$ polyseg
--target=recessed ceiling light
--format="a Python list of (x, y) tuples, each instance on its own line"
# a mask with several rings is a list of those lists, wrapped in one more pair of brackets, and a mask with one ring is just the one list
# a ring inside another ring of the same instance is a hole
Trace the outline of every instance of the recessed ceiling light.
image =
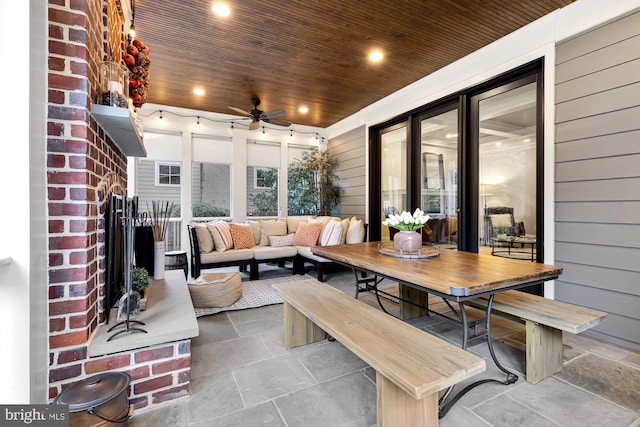
[(303, 114), (305, 114), (309, 112), (308, 107), (304, 106), (300, 106), (298, 111)]
[(225, 3), (217, 2), (212, 7), (213, 11), (217, 16), (226, 17), (230, 15), (230, 9)]
[(381, 51), (377, 50), (373, 51), (372, 51), (369, 56), (369, 60), (372, 62), (380, 62), (383, 58), (383, 54)]
[(205, 93), (205, 91), (201, 88), (195, 88), (193, 91), (194, 94), (200, 96), (204, 95)]

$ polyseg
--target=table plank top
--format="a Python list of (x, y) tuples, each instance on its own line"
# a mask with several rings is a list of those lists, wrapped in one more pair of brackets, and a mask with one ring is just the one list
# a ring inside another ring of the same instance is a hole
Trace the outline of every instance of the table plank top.
[(483, 254), (443, 249), (438, 257), (422, 259), (399, 258), (380, 254), (378, 250), (379, 242), (365, 242), (365, 243), (328, 246), (317, 246), (312, 248), (313, 253), (339, 263), (369, 271), (411, 285), (418, 286), (442, 295), (463, 298), (495, 292), (557, 278), (562, 272), (562, 267), (552, 265), (508, 259)]

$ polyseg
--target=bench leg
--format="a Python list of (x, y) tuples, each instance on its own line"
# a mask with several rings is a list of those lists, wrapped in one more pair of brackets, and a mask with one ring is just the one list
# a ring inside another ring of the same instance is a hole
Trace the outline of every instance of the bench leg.
[(292, 306), (285, 301), (284, 304), (284, 344), (287, 349), (312, 343), (318, 341), (324, 340), (326, 336), (325, 332)]
[(434, 427), (438, 426), (438, 393), (433, 393), (417, 400), (407, 393), (398, 387), (391, 381), (379, 373), (376, 373), (377, 401), (377, 427)]
[(561, 330), (538, 324), (532, 321), (526, 321), (526, 376), (528, 382), (535, 384), (556, 373), (561, 371), (562, 367), (562, 355), (563, 351), (562, 332)]
[[(428, 307), (428, 293), (399, 283), (400, 309), (400, 319), (405, 320), (429, 314), (427, 310), (419, 307), (413, 304), (417, 304), (423, 307)], [(406, 301), (412, 302), (412, 304)]]

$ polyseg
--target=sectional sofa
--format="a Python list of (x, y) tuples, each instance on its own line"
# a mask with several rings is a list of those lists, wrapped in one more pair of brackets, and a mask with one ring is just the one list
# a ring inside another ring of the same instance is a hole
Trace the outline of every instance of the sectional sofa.
[(259, 263), (277, 263), (283, 266), (286, 261), (293, 261), (293, 274), (303, 274), (305, 262), (315, 265), (318, 281), (324, 281), (324, 269), (333, 263), (327, 259), (314, 255), (311, 250), (312, 246), (359, 243), (366, 240), (367, 226), (363, 221), (354, 217), (345, 219), (327, 216), (313, 217), (301, 217), (293, 216), (275, 220), (260, 220), (237, 223), (221, 221), (201, 222), (191, 222), (188, 226), (191, 255), (190, 264), (192, 277), (197, 278), (202, 270), (230, 266), (238, 266), (241, 272), (249, 270), (250, 280), (259, 279)]

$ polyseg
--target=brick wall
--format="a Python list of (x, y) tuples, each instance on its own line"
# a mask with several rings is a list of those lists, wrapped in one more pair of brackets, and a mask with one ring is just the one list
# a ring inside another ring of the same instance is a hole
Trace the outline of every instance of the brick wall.
[(99, 87), (98, 72), (99, 64), (110, 57), (120, 60), (125, 45), (123, 12), (119, 0), (49, 0), (49, 49), (47, 143), (47, 170), (49, 254), (49, 396), (52, 400), (64, 389), (78, 380), (99, 372), (114, 370), (128, 372), (132, 378), (130, 397), (137, 408), (189, 395), (190, 353), (190, 340), (151, 347), (147, 349), (88, 359), (87, 343), (99, 324), (104, 320), (101, 312), (104, 293), (104, 221), (101, 210), (101, 204), (96, 195), (96, 187), (105, 173), (116, 172), (126, 184), (126, 157), (90, 115), (91, 101), (96, 100)]

